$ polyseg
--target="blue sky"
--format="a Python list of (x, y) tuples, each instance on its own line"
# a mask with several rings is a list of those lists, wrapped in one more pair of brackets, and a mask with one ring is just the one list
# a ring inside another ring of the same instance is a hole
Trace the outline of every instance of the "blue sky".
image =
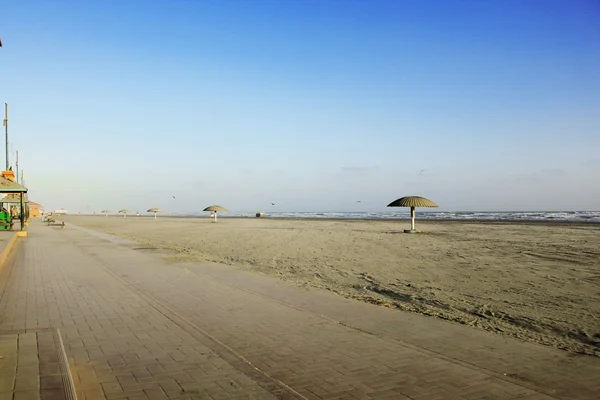
[(11, 155), (17, 149), (31, 198), (49, 209), (64, 208), (84, 212), (126, 208), (143, 210), (157, 206), (171, 212), (189, 212), (217, 202), (232, 210), (333, 211), (384, 210), (387, 203), (401, 196), (415, 194), (432, 198), (445, 210), (600, 210), (600, 6), (596, 0), (533, 1), (210, 1), (174, 0), (34, 1), (4, 1), (0, 15), (0, 33), (4, 46), (0, 50), (0, 101), (9, 103)]

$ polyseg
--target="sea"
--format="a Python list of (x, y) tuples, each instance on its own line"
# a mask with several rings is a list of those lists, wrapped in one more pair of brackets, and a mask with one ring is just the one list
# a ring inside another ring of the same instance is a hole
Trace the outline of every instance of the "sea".
[[(453, 220), (462, 221), (466, 220), (481, 221), (552, 221), (600, 223), (600, 211), (564, 211), (510, 212), (444, 212), (440, 211), (432, 212), (417, 210), (417, 220)], [(264, 217), (281, 218), (326, 219), (377, 220), (409, 219), (410, 215), (408, 211), (379, 211), (375, 212), (273, 212), (265, 213)], [(255, 217), (255, 212), (228, 212), (219, 214), (219, 218), (236, 217)], [(176, 214), (165, 214), (170, 216), (191, 217), (207, 217), (209, 213)]]

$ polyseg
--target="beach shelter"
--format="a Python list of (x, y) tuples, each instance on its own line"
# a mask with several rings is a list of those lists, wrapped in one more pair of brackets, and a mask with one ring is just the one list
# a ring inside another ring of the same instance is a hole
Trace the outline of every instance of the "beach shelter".
[(218, 205), (214, 205), (207, 207), (202, 211), (209, 211), (212, 213), (211, 216), (214, 215), (214, 222), (217, 222), (217, 213), (218, 211), (222, 211), (223, 212), (228, 211), (226, 208)]
[[(4, 207), (7, 211), (11, 211), (11, 215), (14, 220), (19, 213), (20, 204), (21, 202), (20, 193), (12, 193), (5, 195), (0, 199), (0, 203), (2, 203)], [(30, 203), (28, 199), (28, 195), (29, 194), (25, 193), (23, 198), (25, 215), (25, 225), (27, 225), (27, 221), (29, 218), (29, 207)]]
[(103, 210), (102, 209), (101, 214), (104, 214), (106, 218), (108, 215), (108, 213), (112, 212), (109, 210)]
[(388, 207), (410, 207), (411, 217), (411, 230), (405, 230), (406, 233), (411, 233), (415, 232), (415, 207), (438, 207), (438, 205), (432, 201), (426, 198), (419, 196), (408, 196), (397, 199), (389, 204), (388, 203)]
[[(16, 204), (18, 209), (20, 209), (19, 217), (21, 224), (20, 230), (24, 230), (25, 222), (28, 212), (27, 199), (26, 195), (28, 190), (25, 186), (19, 184), (14, 181), (14, 172), (10, 170), (8, 171), (2, 171), (0, 178), (0, 193), (3, 197), (0, 201), (0, 203), (11, 204)], [(10, 229), (12, 226), (12, 220), (7, 208), (1, 207), (5, 210), (0, 211), (0, 229)], [(4, 197), (5, 194), (9, 196)]]
[(150, 208), (152, 209), (148, 209), (147, 212), (152, 213), (154, 213), (154, 219), (158, 218), (157, 217), (157, 213), (159, 212), (163, 212), (163, 210), (159, 208)]
[(131, 212), (130, 210), (126, 209), (122, 209), (117, 212), (124, 214), (124, 218), (126, 218), (126, 215)]

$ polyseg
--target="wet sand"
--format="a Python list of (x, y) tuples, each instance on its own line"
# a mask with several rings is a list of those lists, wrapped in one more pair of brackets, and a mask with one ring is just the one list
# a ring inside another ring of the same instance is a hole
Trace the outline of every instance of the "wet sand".
[(527, 340), (557, 347), (571, 352), (600, 356), (600, 224), (505, 223), (418, 222), (419, 234), (402, 234), (408, 226), (408, 221), (364, 221), (221, 218), (215, 225), (207, 218), (172, 218), (65, 216), (64, 221), (139, 241), (146, 245), (169, 250), (172, 262), (209, 261), (234, 265), (240, 268), (268, 274), (303, 285), (327, 289), (344, 296), (381, 305), (424, 314)]

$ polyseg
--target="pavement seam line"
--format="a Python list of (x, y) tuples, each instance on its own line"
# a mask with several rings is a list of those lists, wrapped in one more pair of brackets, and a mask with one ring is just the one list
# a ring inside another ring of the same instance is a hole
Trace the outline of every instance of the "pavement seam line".
[(415, 351), (424, 353), (430, 356), (434, 356), (462, 367), (481, 371), (485, 371), (496, 378), (512, 384), (532, 390), (538, 393), (547, 395), (556, 399), (561, 399), (552, 394), (548, 393), (536, 386), (532, 385), (530, 386), (525, 382), (509, 378), (500, 372), (442, 354), (426, 348), (410, 344), (398, 339), (387, 337), (346, 323), (321, 313), (299, 308), (290, 304), (272, 297), (227, 283), (208, 275), (182, 267), (177, 267), (199, 276), (204, 277), (220, 284), (266, 299), (271, 300), (283, 306), (291, 308), (295, 310), (316, 316), (326, 321), (338, 324), (361, 333), (374, 336), (385, 341), (391, 341), (399, 345)]
[[(193, 271), (188, 268), (180, 266), (176, 266), (178, 269), (187, 271), (200, 277), (204, 277), (225, 286), (262, 298), (272, 301), (282, 306), (290, 308), (298, 311), (316, 316), (328, 322), (335, 323), (360, 333), (373, 336), (385, 341), (391, 341), (401, 346), (432, 356), (440, 358), (446, 361), (462, 367), (480, 371), (484, 371), (490, 376), (506, 382), (550, 397), (558, 400), (562, 397), (556, 397), (556, 393), (549, 393), (538, 386), (529, 384), (521, 380), (513, 379), (502, 373), (468, 362), (422, 347), (410, 344), (398, 339), (388, 337), (360, 328), (353, 326), (321, 313), (299, 308), (283, 301), (248, 289), (242, 288), (197, 271)], [(109, 271), (112, 275), (121, 280), (127, 285), (131, 285), (144, 296), (147, 296), (177, 316), (197, 330), (231, 352), (270, 379), (280, 383), (291, 390), (297, 393), (282, 382), (276, 379), (271, 377), (265, 372), (256, 367), (248, 360), (243, 356), (202, 329), (198, 327), (193, 323), (152, 296), (148, 295), (136, 286), (120, 276), (113, 272)], [(100, 236), (89, 235), (127, 249), (130, 249), (123, 244), (116, 243)], [(72, 227), (90, 235), (89, 231), (98, 232), (93, 229), (85, 228), (71, 224)], [(82, 251), (89, 255), (106, 268), (105, 263), (92, 254), (86, 252), (82, 248)], [(116, 235), (103, 232), (99, 232), (103, 235), (113, 236), (119, 239), (124, 239)], [(125, 238), (125, 240), (132, 242), (141, 243), (133, 239)], [(147, 255), (153, 258), (158, 256), (157, 254)], [(162, 314), (171, 320), (172, 319), (157, 309)], [(164, 250), (173, 250), (168, 248), (164, 248)], [(78, 247), (76, 244), (71, 241), (71, 243)]]
[[(133, 283), (116, 274), (104, 262), (100, 260), (93, 254), (86, 251), (69, 239), (65, 239), (82, 252), (91, 258), (104, 269), (107, 273), (127, 287), (149, 305), (166, 318), (186, 331), (183, 325), (187, 325), (195, 331), (199, 333), (218, 345), (265, 377), (272, 382), (296, 396), (300, 399), (307, 400), (307, 398), (283, 382), (269, 375), (269, 374), (257, 367), (249, 360), (219, 340), (215, 337), (164, 304), (153, 296), (149, 295), (139, 288)], [(264, 390), (270, 393), (268, 389), (263, 388), (257, 381), (240, 370), (234, 365), (230, 365), (244, 375), (248, 377)], [(181, 322), (176, 321), (168, 312), (176, 316)]]
[(62, 372), (62, 376), (65, 390), (65, 394), (68, 400), (77, 400), (77, 396), (73, 379), (70, 367), (68, 363), (68, 359), (66, 354), (66, 350), (63, 343), (62, 336), (59, 329), (56, 329), (56, 335), (58, 342), (60, 350), (59, 355), (59, 365)]

